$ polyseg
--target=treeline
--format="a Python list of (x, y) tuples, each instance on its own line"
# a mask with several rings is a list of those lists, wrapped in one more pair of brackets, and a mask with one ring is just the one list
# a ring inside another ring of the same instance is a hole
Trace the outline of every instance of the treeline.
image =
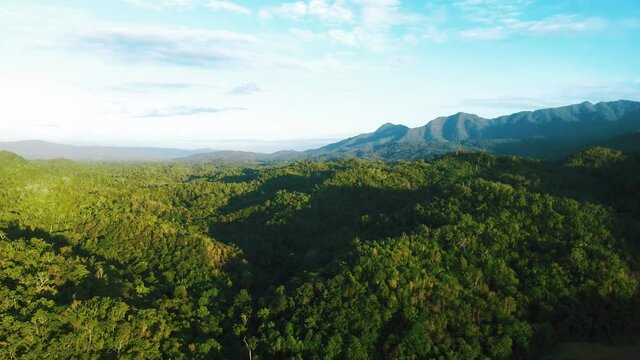
[(593, 147), (556, 163), (467, 152), (452, 153), (431, 161), (401, 161), (390, 163), (356, 160), (296, 163), (245, 169), (228, 165), (144, 164), (131, 165), (79, 164), (67, 161), (26, 161), (10, 153), (0, 153), (0, 358), (114, 358), (327, 359), (536, 358), (563, 341), (587, 341), (630, 344), (640, 340), (640, 294), (638, 284), (640, 229), (640, 154)]

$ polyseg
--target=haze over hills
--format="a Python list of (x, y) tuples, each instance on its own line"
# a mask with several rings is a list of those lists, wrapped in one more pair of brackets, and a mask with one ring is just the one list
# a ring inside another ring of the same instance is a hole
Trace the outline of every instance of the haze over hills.
[[(615, 147), (617, 141), (610, 138), (640, 130), (640, 102), (621, 100), (594, 104), (589, 102), (561, 107), (531, 111), (525, 111), (490, 119), (461, 112), (450, 116), (437, 118), (420, 127), (413, 128), (389, 123), (383, 125), (374, 132), (359, 135), (315, 149), (303, 151), (282, 151), (270, 154), (238, 151), (186, 150), (166, 148), (106, 147), (84, 147), (55, 144), (42, 141), (25, 141), (0, 143), (0, 150), (10, 151), (29, 159), (44, 159), (63, 158), (82, 161), (162, 161), (173, 160), (195, 162), (220, 161), (253, 163), (313, 159), (325, 160), (346, 157), (371, 158), (385, 160), (412, 159), (426, 158), (461, 149), (482, 150), (502, 155), (516, 155), (547, 159), (562, 157), (585, 146), (603, 144)], [(633, 149), (637, 134), (627, 134), (624, 144), (626, 150)]]
[(177, 158), (185, 157), (201, 153), (209, 153), (214, 150), (209, 149), (189, 150), (170, 148), (140, 147), (84, 146), (77, 146), (60, 144), (37, 140), (24, 140), (26, 141), (4, 142), (0, 142), (0, 150), (10, 151), (19, 155), (27, 159), (39, 159), (46, 160), (60, 158), (79, 161), (165, 161)]

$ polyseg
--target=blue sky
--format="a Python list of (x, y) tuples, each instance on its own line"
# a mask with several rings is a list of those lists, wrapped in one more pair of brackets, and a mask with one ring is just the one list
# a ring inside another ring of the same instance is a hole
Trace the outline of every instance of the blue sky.
[(344, 137), (370, 131), (387, 122), (419, 127), (436, 117), (462, 111), (489, 117), (521, 111), (588, 101), (596, 102), (621, 99), (640, 100), (640, 3), (636, 0), (458, 0), (450, 1), (350, 0), (258, 1), (168, 0), (0, 0), (0, 140), (40, 139), (76, 144), (164, 146), (269, 151), (315, 147)]

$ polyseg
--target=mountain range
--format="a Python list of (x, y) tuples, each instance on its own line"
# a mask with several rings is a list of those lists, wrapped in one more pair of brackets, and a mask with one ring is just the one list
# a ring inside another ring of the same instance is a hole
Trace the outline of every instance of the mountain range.
[(611, 137), (640, 129), (640, 102), (622, 100), (613, 102), (602, 102), (595, 104), (584, 102), (580, 104), (534, 111), (526, 111), (490, 119), (483, 118), (473, 114), (459, 113), (446, 117), (439, 117), (420, 127), (410, 128), (403, 125), (385, 124), (373, 133), (363, 134), (311, 151), (311, 156), (331, 156), (331, 154), (350, 154), (354, 156), (377, 157), (388, 159), (395, 157), (404, 158), (414, 158), (447, 152), (457, 149), (469, 149), (490, 151), (495, 153), (547, 158), (561, 157), (583, 146), (604, 141)]
[(413, 128), (389, 123), (383, 125), (374, 132), (359, 135), (315, 149), (303, 151), (284, 151), (268, 154), (237, 151), (187, 150), (159, 148), (80, 147), (36, 141), (8, 142), (0, 143), (0, 149), (13, 152), (26, 158), (37, 159), (64, 158), (83, 161), (162, 161), (171, 160), (195, 162), (227, 161), (256, 163), (310, 159), (328, 160), (349, 157), (389, 160), (430, 158), (444, 153), (463, 149), (487, 151), (501, 155), (515, 155), (546, 159), (560, 158), (585, 146), (600, 145), (616, 146), (623, 143), (627, 150), (640, 150), (640, 102), (625, 100), (592, 104), (588, 102), (561, 107), (521, 112), (489, 119), (475, 115), (461, 112), (450, 116), (437, 118), (420, 127)]

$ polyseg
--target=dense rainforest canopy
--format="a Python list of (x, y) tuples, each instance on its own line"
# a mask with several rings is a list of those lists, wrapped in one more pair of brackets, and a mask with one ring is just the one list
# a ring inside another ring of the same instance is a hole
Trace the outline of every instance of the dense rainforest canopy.
[(468, 152), (448, 154), (433, 161), (401, 161), (389, 163), (358, 160), (295, 163), (252, 168), (215, 164), (79, 164), (67, 161), (26, 161), (12, 154), (0, 152), (0, 359), (44, 358), (327, 359), (535, 358), (544, 354), (560, 342), (581, 341), (628, 344), (640, 341), (640, 154), (593, 147), (559, 162), (546, 162)]

